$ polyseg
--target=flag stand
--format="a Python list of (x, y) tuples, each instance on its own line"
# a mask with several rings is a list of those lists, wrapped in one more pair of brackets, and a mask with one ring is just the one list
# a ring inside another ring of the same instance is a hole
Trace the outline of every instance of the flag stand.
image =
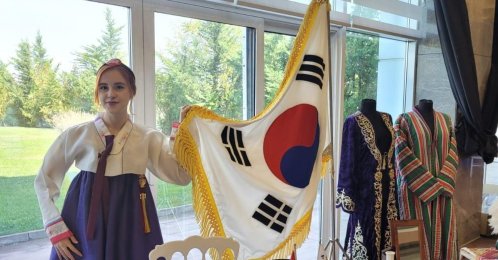
[[(318, 259), (323, 260), (328, 260), (335, 259), (335, 250), (336, 244), (342, 252), (343, 254), (343, 259), (350, 260), (351, 258), (346, 254), (345, 250), (341, 244), (339, 240), (340, 239), (334, 238), (336, 239), (329, 239), (329, 240), (323, 249), (323, 252), (321, 249), (319, 252)], [(329, 246), (331, 246), (331, 250), (329, 254), (327, 256), (327, 251)]]
[[(330, 202), (331, 204), (331, 237), (324, 246), (321, 240), (319, 245), (318, 260), (328, 260), (335, 259), (335, 255), (337, 248), (343, 253), (343, 259), (350, 260), (350, 256), (346, 254), (346, 250), (344, 248), (341, 244), (338, 238), (335, 237), (336, 232), (335, 227), (335, 218), (336, 214), (335, 203), (335, 180), (333, 172), (334, 172), (334, 165), (331, 166), (332, 171), (331, 176), (330, 192), (331, 198)], [(328, 39), (328, 54), (329, 64), (328, 68), (329, 72), (329, 89), (332, 90), (332, 82), (331, 78), (332, 74), (331, 61), (331, 41), (330, 18), (330, 10), (327, 13)], [(329, 124), (332, 124), (333, 120), (332, 94), (331, 96), (332, 91), (329, 91), (329, 107), (330, 119)], [(333, 129), (332, 125), (329, 125), (331, 141), (330, 146), (330, 152), (333, 159), (333, 150), (332, 145), (333, 133)], [(327, 253), (330, 245), (330, 252), (328, 255)], [(322, 210), (324, 208), (322, 204)], [(323, 203), (323, 197), (322, 200)]]

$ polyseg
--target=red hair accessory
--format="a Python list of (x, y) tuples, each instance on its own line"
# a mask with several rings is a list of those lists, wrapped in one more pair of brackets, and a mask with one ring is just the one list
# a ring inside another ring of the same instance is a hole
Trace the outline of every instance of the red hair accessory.
[(120, 59), (114, 58), (112, 59), (111, 59), (104, 64), (108, 66), (110, 67), (114, 67), (117, 66), (122, 65), (122, 63)]

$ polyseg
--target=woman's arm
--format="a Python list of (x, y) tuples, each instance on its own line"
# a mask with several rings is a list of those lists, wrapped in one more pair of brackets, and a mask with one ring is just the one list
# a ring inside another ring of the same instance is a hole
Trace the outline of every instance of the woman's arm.
[(61, 134), (54, 142), (45, 155), (43, 162), (38, 174), (35, 179), (34, 186), (37, 196), (43, 219), (43, 222), (47, 233), (52, 243), (54, 244), (63, 239), (70, 237), (72, 234), (64, 223), (62, 219), (59, 211), (55, 204), (60, 194), (60, 190), (65, 174), (74, 161), (68, 158), (66, 149), (68, 136), (68, 131)]

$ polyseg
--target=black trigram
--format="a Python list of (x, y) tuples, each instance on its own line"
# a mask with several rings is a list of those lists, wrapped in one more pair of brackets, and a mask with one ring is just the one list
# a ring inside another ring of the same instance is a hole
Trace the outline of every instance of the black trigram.
[(322, 82), (324, 75), (325, 65), (322, 58), (320, 56), (312, 55), (304, 55), (303, 62), (296, 77), (296, 80), (301, 80), (310, 82), (315, 84), (322, 88), (323, 82)]
[(229, 154), (232, 161), (236, 162), (239, 164), (247, 166), (251, 166), (251, 164), (246, 153), (243, 142), (242, 136), (242, 132), (231, 127), (225, 126), (221, 134), (221, 138), (223, 143)]
[(287, 220), (292, 210), (292, 208), (281, 201), (272, 196), (268, 194), (264, 200), (258, 207), (254, 213), (252, 217), (267, 226), (276, 231), (280, 233), (284, 230)]

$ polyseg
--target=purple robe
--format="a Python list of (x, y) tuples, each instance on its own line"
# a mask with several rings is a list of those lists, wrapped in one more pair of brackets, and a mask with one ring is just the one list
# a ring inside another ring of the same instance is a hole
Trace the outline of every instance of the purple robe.
[[(340, 207), (350, 215), (347, 228), (345, 247), (347, 252), (352, 259), (381, 259), (381, 250), (392, 247), (389, 224), (389, 220), (398, 219), (398, 214), (396, 198), (396, 186), (395, 182), (393, 153), (394, 149), (394, 134), (391, 117), (385, 113), (381, 113), (382, 118), (391, 135), (391, 138), (376, 138), (374, 128), (368, 118), (360, 112), (356, 112), (345, 120), (343, 128), (343, 135), (337, 194), (336, 207)], [(378, 149), (379, 142), (388, 142), (389, 151), (383, 153)]]

